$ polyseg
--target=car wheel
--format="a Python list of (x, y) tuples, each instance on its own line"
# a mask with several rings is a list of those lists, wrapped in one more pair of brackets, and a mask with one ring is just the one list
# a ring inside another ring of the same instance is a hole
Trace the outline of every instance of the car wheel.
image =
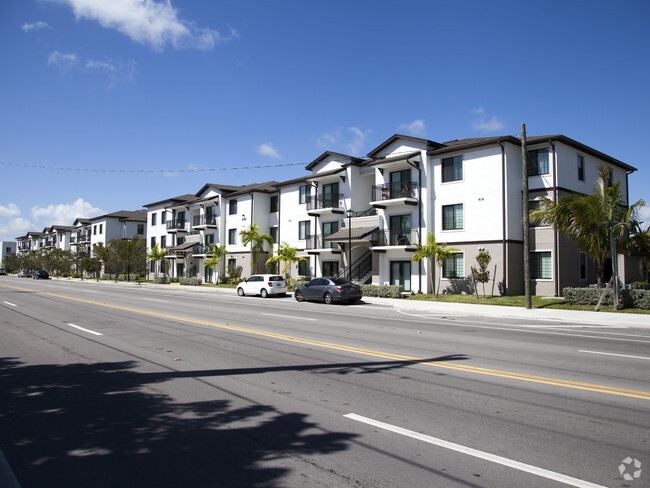
[(294, 298), (299, 302), (303, 302), (305, 300), (302, 292), (300, 291), (296, 291), (294, 294)]
[(262, 289), (260, 292), (260, 295), (263, 297), (261, 298), (266, 298), (268, 297), (268, 293), (266, 289)]
[(239, 287), (237, 290), (237, 293), (240, 297), (245, 295), (243, 288)]
[(324, 300), (325, 304), (332, 304), (333, 302), (333, 298), (331, 294), (329, 292), (324, 295)]

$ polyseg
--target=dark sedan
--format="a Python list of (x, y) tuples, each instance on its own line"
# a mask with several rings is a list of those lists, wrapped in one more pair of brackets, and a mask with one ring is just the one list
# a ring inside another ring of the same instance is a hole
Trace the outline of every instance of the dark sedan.
[(342, 302), (353, 303), (362, 298), (362, 291), (360, 286), (351, 282), (347, 279), (336, 277), (320, 277), (312, 279), (308, 284), (297, 287), (294, 293), (294, 298), (300, 302), (307, 300), (315, 300), (324, 301), (327, 305), (336, 302)]
[(32, 275), (33, 279), (49, 279), (49, 275), (47, 271), (43, 270), (38, 270)]

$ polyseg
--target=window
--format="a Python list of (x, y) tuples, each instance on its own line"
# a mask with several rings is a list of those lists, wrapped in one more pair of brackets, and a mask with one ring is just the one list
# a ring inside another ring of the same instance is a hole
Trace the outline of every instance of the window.
[(208, 246), (215, 243), (215, 234), (206, 234), (205, 237), (205, 244)]
[(99, 224), (99, 234), (102, 234), (103, 232), (103, 224)]
[(155, 237), (151, 237), (150, 244), (151, 242), (150, 246), (152, 250), (156, 245), (156, 237), (154, 236)]
[(322, 188), (322, 204), (323, 208), (332, 208), (339, 207), (339, 186), (338, 182), (336, 183), (324, 184)]
[(161, 239), (161, 247), (162, 249), (166, 248), (166, 236), (162, 236)]
[(339, 230), (339, 222), (327, 222), (322, 224), (323, 248), (328, 249), (337, 249), (339, 245), (335, 242), (325, 241), (325, 237), (327, 237), (333, 234)]
[(551, 252), (530, 252), (530, 270), (532, 279), (552, 279), (552, 268)]
[(390, 199), (411, 197), (412, 184), (411, 181), (411, 169), (407, 169), (390, 173)]
[(579, 155), (578, 154), (577, 159), (578, 178), (580, 181), (584, 181), (584, 160), (583, 156)]
[(236, 276), (238, 274), (237, 265), (237, 260), (234, 258), (229, 258), (227, 261), (227, 273), (232, 277)]
[(94, 225), (93, 228), (93, 235), (96, 235), (97, 233), (97, 225)]
[(463, 204), (457, 204), (453, 205), (442, 206), (442, 216), (443, 224), (442, 226), (443, 230), (456, 230), (463, 229), (464, 223), (463, 208)]
[(155, 273), (155, 270), (156, 262), (152, 261), (150, 263), (150, 272)]
[(228, 244), (232, 244), (230, 245), (236, 244), (236, 241), (237, 229), (229, 229), (228, 232)]
[(304, 204), (310, 201), (310, 196), (311, 192), (310, 189), (310, 185), (302, 185), (300, 186), (299, 195), (299, 202), (300, 204)]
[(580, 280), (587, 280), (587, 262), (586, 255), (584, 252), (580, 252), (579, 255)]
[[(529, 213), (536, 210), (540, 209), (542, 202), (539, 200), (532, 200), (528, 202), (529, 209)], [(535, 224), (531, 220), (529, 225), (531, 228), (539, 226), (544, 226), (544, 224)]]
[(311, 234), (310, 229), (310, 221), (300, 221), (299, 224), (299, 240), (303, 240), (308, 239)]
[(151, 216), (151, 225), (153, 226), (157, 225), (156, 219), (157, 221), (157, 215), (156, 213), (152, 213)]
[(391, 285), (396, 286), (401, 286), (404, 291), (411, 291), (411, 261), (391, 261), (390, 266), (390, 281)]
[(270, 213), (274, 213), (278, 212), (278, 207), (279, 197), (276, 195), (270, 197)]
[(277, 226), (275, 226), (270, 228), (270, 234), (273, 240), (273, 243), (277, 243), (279, 239), (279, 227)]
[(549, 160), (548, 147), (543, 149), (533, 150), (527, 152), (528, 164), (528, 175), (531, 176), (547, 174), (550, 172), (549, 167)]
[(144, 235), (144, 224), (138, 224), (137, 227), (137, 234), (140, 235)]
[(235, 199), (233, 199), (229, 201), (229, 215), (233, 215), (237, 214), (237, 200)]
[(464, 278), (464, 253), (454, 253), (449, 255), (443, 263), (443, 277), (448, 278)]
[(458, 181), (463, 179), (463, 170), (462, 163), (463, 161), (462, 156), (454, 156), (456, 157), (446, 158), (442, 159), (442, 182)]
[(337, 276), (339, 272), (339, 263), (336, 261), (324, 261), (322, 264), (322, 275), (325, 276)]
[(405, 214), (403, 215), (396, 215), (390, 216), (389, 223), (390, 227), (389, 232), (389, 240), (388, 244), (392, 246), (395, 245), (407, 245), (411, 243), (411, 214)]
[(311, 276), (311, 271), (310, 264), (309, 260), (300, 260), (298, 264), (298, 275), (300, 276), (304, 276), (308, 277)]

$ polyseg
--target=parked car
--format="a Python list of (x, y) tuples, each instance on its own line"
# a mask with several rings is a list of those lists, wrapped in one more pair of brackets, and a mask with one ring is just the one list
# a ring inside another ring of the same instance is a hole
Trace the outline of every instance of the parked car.
[(297, 288), (294, 293), (294, 297), (297, 301), (301, 302), (305, 300), (317, 300), (324, 301), (327, 305), (336, 302), (342, 302), (353, 303), (362, 298), (362, 291), (360, 286), (351, 282), (345, 278), (335, 277), (321, 277), (313, 279), (308, 283)]
[(21, 269), (17, 276), (23, 278), (28, 278), (32, 276), (32, 274), (29, 270), (25, 269)]
[(43, 270), (38, 270), (32, 275), (33, 279), (49, 279), (49, 275), (47, 271)]
[(0, 275), (7, 275), (6, 269), (4, 268), (0, 268)]
[(260, 295), (264, 298), (270, 295), (286, 296), (287, 290), (287, 285), (283, 277), (279, 275), (273, 275), (266, 274), (262, 275), (253, 275), (246, 279), (237, 286), (237, 293), (239, 296), (252, 295)]

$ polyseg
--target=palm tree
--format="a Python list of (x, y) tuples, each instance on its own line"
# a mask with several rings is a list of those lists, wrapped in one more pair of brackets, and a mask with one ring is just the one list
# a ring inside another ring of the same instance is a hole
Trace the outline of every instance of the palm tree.
[[(283, 242), (276, 251), (276, 255), (271, 257), (267, 259), (266, 264), (273, 263), (283, 262), (284, 264), (282, 271), (282, 275), (286, 275), (288, 269), (291, 264), (296, 263), (302, 261), (306, 261), (309, 259), (306, 257), (302, 257), (297, 255), (298, 249), (291, 247), (287, 242)], [(290, 269), (289, 270), (289, 277), (291, 276)]]
[(604, 279), (604, 266), (607, 258), (611, 257), (614, 265), (616, 251), (611, 251), (616, 248), (626, 251), (641, 243), (650, 239), (650, 229), (641, 232), (641, 224), (638, 219), (638, 210), (646, 204), (641, 199), (628, 208), (622, 194), (619, 181), (611, 183), (611, 169), (601, 165), (599, 176), (590, 195), (570, 195), (562, 197), (557, 203), (546, 197), (540, 197), (540, 207), (530, 212), (530, 221), (536, 224), (550, 225), (567, 238), (580, 250), (586, 253), (594, 262), (598, 283), (602, 286)]
[(228, 252), (225, 245), (218, 246), (211, 242), (209, 249), (206, 254), (212, 255), (209, 259), (208, 258), (203, 266), (212, 269), (219, 263)]
[(257, 267), (259, 256), (266, 252), (264, 248), (264, 242), (268, 243), (271, 248), (273, 244), (273, 237), (267, 234), (259, 235), (260, 228), (254, 223), (250, 225), (249, 230), (243, 230), (239, 233), (242, 238), (242, 242), (244, 246), (251, 244), (251, 272), (257, 272)]
[[(437, 244), (434, 233), (430, 232), (427, 235), (426, 242), (423, 244), (416, 244), (417, 249), (413, 256), (412, 260), (416, 263), (425, 258), (431, 271), (429, 275), (430, 284), (434, 294), (437, 298), (440, 285), (441, 277), (441, 269), (448, 256), (455, 252), (459, 252), (461, 250), (454, 248), (449, 248), (446, 243)], [(434, 284), (434, 262), (438, 263), (439, 270), (438, 289), (435, 289)]]
[[(104, 267), (104, 271), (106, 274), (109, 270), (109, 263), (112, 261), (113, 251), (110, 241), (105, 247), (103, 243), (93, 245), (93, 255), (97, 256), (103, 265)], [(99, 277), (98, 273), (97, 280)], [(117, 273), (117, 270), (114, 271)]]
[(155, 263), (155, 273), (154, 273), (156, 280), (158, 277), (159, 268), (160, 264), (168, 264), (169, 262), (166, 257), (167, 253), (167, 249), (158, 247), (158, 243), (156, 243), (147, 256), (150, 261)]

